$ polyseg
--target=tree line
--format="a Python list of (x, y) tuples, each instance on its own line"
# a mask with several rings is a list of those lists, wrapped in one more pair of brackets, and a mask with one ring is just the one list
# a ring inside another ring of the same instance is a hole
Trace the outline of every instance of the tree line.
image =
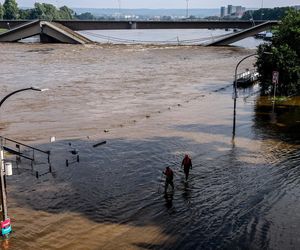
[(277, 7), (272, 9), (270, 8), (263, 8), (253, 11), (254, 10), (249, 10), (244, 13), (241, 19), (244, 20), (279, 20), (283, 18), (287, 12), (288, 10), (293, 9), (290, 7)]
[(266, 94), (272, 94), (275, 87), (273, 76), (273, 72), (275, 71), (279, 73), (278, 83), (276, 89), (276, 93), (283, 96), (300, 95), (300, 10), (290, 9), (281, 21), (279, 25), (273, 30), (273, 35), (272, 42), (263, 44), (258, 47), (258, 56), (256, 64), (260, 77), (260, 81), (263, 93)]
[(5, 0), (3, 6), (0, 2), (0, 20), (4, 19), (7, 20), (18, 20), (16, 19), (31, 20), (38, 19), (50, 21), (53, 20), (62, 20), (81, 19), (85, 20), (89, 19), (92, 20), (96, 18), (90, 13), (85, 13), (78, 15), (71, 9), (69, 7), (65, 6), (58, 8), (51, 4), (43, 3), (38, 3), (38, 2), (34, 4), (34, 8), (22, 9), (18, 7), (16, 0)]

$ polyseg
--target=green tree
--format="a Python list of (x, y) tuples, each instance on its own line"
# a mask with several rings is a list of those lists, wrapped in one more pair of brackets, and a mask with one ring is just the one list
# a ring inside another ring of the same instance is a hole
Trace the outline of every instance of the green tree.
[(60, 19), (69, 20), (73, 19), (74, 11), (66, 6), (62, 6), (59, 10), (59, 13)]
[[(263, 44), (258, 47), (258, 58), (256, 65), (260, 74), (260, 79), (262, 90), (265, 94), (272, 92), (274, 87), (272, 83), (272, 71), (279, 71), (279, 82), (277, 88), (277, 93), (280, 95), (295, 95), (300, 94), (300, 10), (295, 10), (291, 9), (281, 22), (275, 29), (274, 33), (274, 37), (271, 44)], [(271, 52), (271, 55), (266, 54), (265, 52)]]
[(83, 13), (79, 15), (78, 16), (75, 12), (75, 18), (81, 20), (94, 20), (96, 19), (90, 12), (87, 12)]
[(42, 3), (35, 3), (35, 10), (37, 18), (44, 20), (51, 21), (55, 19), (60, 19), (60, 14), (58, 10), (55, 6), (51, 4)]
[(290, 8), (291, 7), (276, 7), (278, 8), (268, 9), (270, 8), (265, 8), (253, 11), (252, 10), (246, 11), (243, 15), (241, 19), (244, 20), (251, 20), (249, 19), (258, 20), (279, 20), (283, 18), (286, 13)]
[(4, 15), (4, 9), (1, 3), (0, 4), (0, 20), (2, 20)]
[(19, 18), (23, 20), (27, 20), (38, 19), (38, 17), (37, 13), (35, 9), (20, 9), (19, 12)]
[(3, 3), (4, 11), (4, 19), (8, 19), (9, 20), (13, 19), (17, 19), (19, 15), (19, 11), (17, 2), (14, 0), (5, 0), (4, 5)]

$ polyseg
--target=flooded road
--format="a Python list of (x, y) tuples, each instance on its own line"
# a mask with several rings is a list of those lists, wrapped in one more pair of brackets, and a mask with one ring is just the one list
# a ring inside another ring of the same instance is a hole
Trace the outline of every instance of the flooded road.
[[(295, 98), (286, 105), (279, 103), (273, 108), (270, 100), (251, 94), (256, 90), (240, 91), (237, 106), (237, 124), (235, 140), (232, 141), (233, 102), (232, 97), (232, 83), (234, 68), (239, 60), (254, 51), (240, 48), (169, 47), (153, 46), (90, 46), (1, 44), (0, 81), (1, 97), (19, 88), (34, 86), (52, 89), (47, 92), (24, 92), (12, 97), (1, 106), (0, 127), (2, 135), (51, 151), (51, 162), (54, 173), (45, 175), (37, 179), (32, 175), (30, 163), (23, 160), (12, 176), (7, 178), (8, 210), (14, 232), (10, 236), (7, 249), (297, 249), (300, 244), (300, 198), (299, 99)], [(163, 191), (162, 170), (169, 165), (174, 171), (175, 192), (164, 196)], [(179, 166), (185, 153), (191, 156), (193, 164), (188, 183), (184, 183), (184, 175)], [(43, 157), (37, 154), (37, 163), (33, 171), (47, 172)], [(77, 149), (80, 160), (79, 164), (70, 152)], [(252, 62), (250, 58), (240, 69), (250, 68)], [(104, 140), (108, 142), (98, 147), (92, 146)], [(51, 136), (56, 136), (56, 142), (48, 143)]]

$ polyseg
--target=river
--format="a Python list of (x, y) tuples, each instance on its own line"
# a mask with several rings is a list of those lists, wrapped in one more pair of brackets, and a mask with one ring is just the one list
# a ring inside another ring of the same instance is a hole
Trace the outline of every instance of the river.
[[(234, 30), (230, 29), (229, 30), (219, 29), (133, 29), (131, 30), (93, 30), (79, 31), (82, 35), (87, 37), (93, 41), (101, 43), (116, 44), (147, 44), (174, 45), (203, 45), (207, 44), (234, 33)], [(263, 41), (260, 39), (256, 39), (253, 37), (249, 37), (231, 44), (234, 46), (242, 47), (251, 49), (255, 49)]]
[[(0, 44), (1, 57), (0, 68), (0, 89), (1, 97), (19, 88), (34, 86), (51, 89), (46, 92), (23, 92), (8, 99), (1, 108), (0, 130), (2, 135), (50, 151), (53, 172), (35, 179), (34, 172), (47, 173), (48, 167), (42, 155), (36, 154), (37, 161), (32, 170), (29, 162), (24, 159), (17, 168), (14, 162), (14, 175), (7, 178), (8, 213), (12, 221), (13, 232), (8, 241), (2, 241), (2, 248), (11, 249), (297, 249), (300, 244), (300, 169), (299, 98), (292, 98), (288, 104), (276, 103), (273, 111), (272, 101), (256, 94), (257, 88), (239, 91), (237, 102), (237, 124), (234, 142), (232, 138), (233, 104), (232, 95), (232, 84), (234, 69), (238, 61), (254, 51), (240, 47), (220, 47), (216, 48), (193, 46), (107, 45)], [(169, 165), (174, 171), (175, 192), (163, 195), (162, 170)], [(184, 183), (184, 175), (179, 166), (185, 153), (191, 156), (193, 165), (188, 182)], [(250, 68), (254, 61), (254, 56), (241, 63), (239, 71)], [(76, 162), (71, 150), (78, 150), (80, 161)], [(106, 144), (96, 147), (92, 146), (105, 140)], [(50, 143), (49, 138), (55, 136), (57, 141)]]

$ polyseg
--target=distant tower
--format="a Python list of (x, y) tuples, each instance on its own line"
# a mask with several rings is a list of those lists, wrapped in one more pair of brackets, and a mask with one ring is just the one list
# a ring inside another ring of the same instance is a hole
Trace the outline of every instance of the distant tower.
[(228, 15), (231, 15), (233, 11), (233, 6), (232, 5), (228, 5), (227, 12)]
[(222, 5), (221, 10), (220, 17), (223, 18), (224, 18), (226, 10), (227, 9), (223, 6)]
[(242, 6), (236, 6), (236, 11), (235, 9), (236, 15), (237, 16), (241, 17), (243, 14), (243, 10)]

